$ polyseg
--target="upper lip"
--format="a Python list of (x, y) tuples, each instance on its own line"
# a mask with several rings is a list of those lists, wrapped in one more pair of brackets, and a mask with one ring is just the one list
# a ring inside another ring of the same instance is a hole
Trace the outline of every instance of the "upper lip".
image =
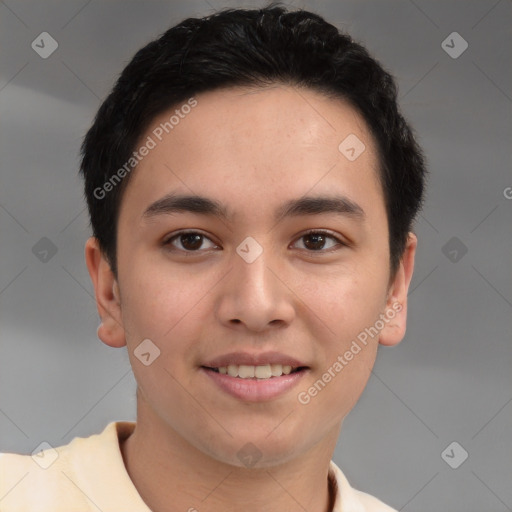
[(230, 365), (238, 365), (261, 366), (269, 364), (275, 364), (288, 365), (293, 368), (304, 367), (308, 367), (304, 363), (288, 355), (273, 351), (260, 353), (238, 352), (233, 352), (216, 357), (206, 362), (202, 366), (213, 368), (226, 367)]

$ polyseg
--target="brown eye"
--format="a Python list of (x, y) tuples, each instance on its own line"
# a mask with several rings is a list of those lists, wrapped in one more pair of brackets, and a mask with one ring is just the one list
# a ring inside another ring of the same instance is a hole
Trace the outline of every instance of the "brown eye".
[[(210, 239), (201, 233), (194, 231), (190, 231), (188, 232), (182, 232), (175, 235), (167, 239), (164, 243), (165, 246), (172, 246), (172, 247), (185, 252), (199, 252), (205, 240), (211, 241)], [(179, 245), (175, 244), (175, 240)]]
[[(303, 244), (305, 248), (310, 252), (328, 252), (329, 249), (331, 249), (337, 245), (346, 245), (341, 240), (327, 232), (323, 231), (311, 231), (307, 233), (302, 235), (298, 240), (304, 239), (305, 242)], [(337, 242), (329, 247), (325, 248), (326, 242), (329, 239)]]
[(196, 250), (201, 247), (202, 243), (203, 236), (198, 234), (188, 233), (190, 234), (183, 234), (178, 237), (183, 247), (188, 250)]

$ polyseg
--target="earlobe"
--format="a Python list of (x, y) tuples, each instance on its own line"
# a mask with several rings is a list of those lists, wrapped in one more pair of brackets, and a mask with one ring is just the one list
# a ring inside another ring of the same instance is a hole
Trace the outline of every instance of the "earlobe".
[(393, 346), (399, 344), (405, 335), (407, 319), (407, 296), (414, 269), (414, 263), (417, 244), (417, 238), (413, 233), (409, 233), (408, 240), (398, 269), (391, 284), (384, 313), (385, 319), (385, 325), (380, 334), (379, 339), (380, 344), (388, 346)]
[(122, 323), (121, 306), (118, 283), (105, 256), (101, 250), (97, 239), (92, 237), (87, 240), (85, 247), (85, 258), (87, 266), (95, 291), (95, 296), (98, 313), (101, 319), (101, 323), (97, 330), (97, 337), (106, 344), (112, 347), (121, 347), (126, 345), (125, 331)]

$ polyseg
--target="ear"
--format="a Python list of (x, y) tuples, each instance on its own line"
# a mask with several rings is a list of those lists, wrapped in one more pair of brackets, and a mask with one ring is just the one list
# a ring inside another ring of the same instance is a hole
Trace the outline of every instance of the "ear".
[(114, 347), (123, 347), (126, 343), (125, 332), (122, 321), (119, 288), (117, 281), (111, 269), (110, 264), (101, 250), (98, 241), (94, 236), (87, 240), (85, 247), (85, 258), (87, 266), (95, 291), (96, 305), (101, 319), (101, 323), (97, 332), (98, 337), (107, 345)]
[(379, 343), (388, 346), (393, 346), (398, 344), (405, 337), (407, 314), (407, 296), (414, 269), (414, 263), (417, 244), (417, 238), (411, 231), (408, 236), (408, 240), (403, 255), (396, 273), (390, 285), (384, 315), (384, 321), (385, 325), (380, 334)]

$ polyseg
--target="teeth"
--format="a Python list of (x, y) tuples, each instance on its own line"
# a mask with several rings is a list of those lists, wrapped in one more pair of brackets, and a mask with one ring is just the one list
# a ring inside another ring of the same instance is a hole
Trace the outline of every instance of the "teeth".
[(241, 378), (253, 378), (255, 375), (255, 366), (241, 365), (238, 368), (238, 376)]
[(256, 366), (254, 372), (255, 377), (256, 377), (260, 379), (266, 379), (271, 377), (272, 376), (271, 365), (267, 365), (263, 366)]
[(232, 377), (249, 378), (267, 379), (273, 377), (277, 377), (290, 374), (292, 370), (292, 366), (288, 365), (274, 364), (268, 364), (266, 365), (257, 366), (245, 365), (229, 365), (226, 367), (220, 367), (216, 369), (222, 374), (226, 374)]

